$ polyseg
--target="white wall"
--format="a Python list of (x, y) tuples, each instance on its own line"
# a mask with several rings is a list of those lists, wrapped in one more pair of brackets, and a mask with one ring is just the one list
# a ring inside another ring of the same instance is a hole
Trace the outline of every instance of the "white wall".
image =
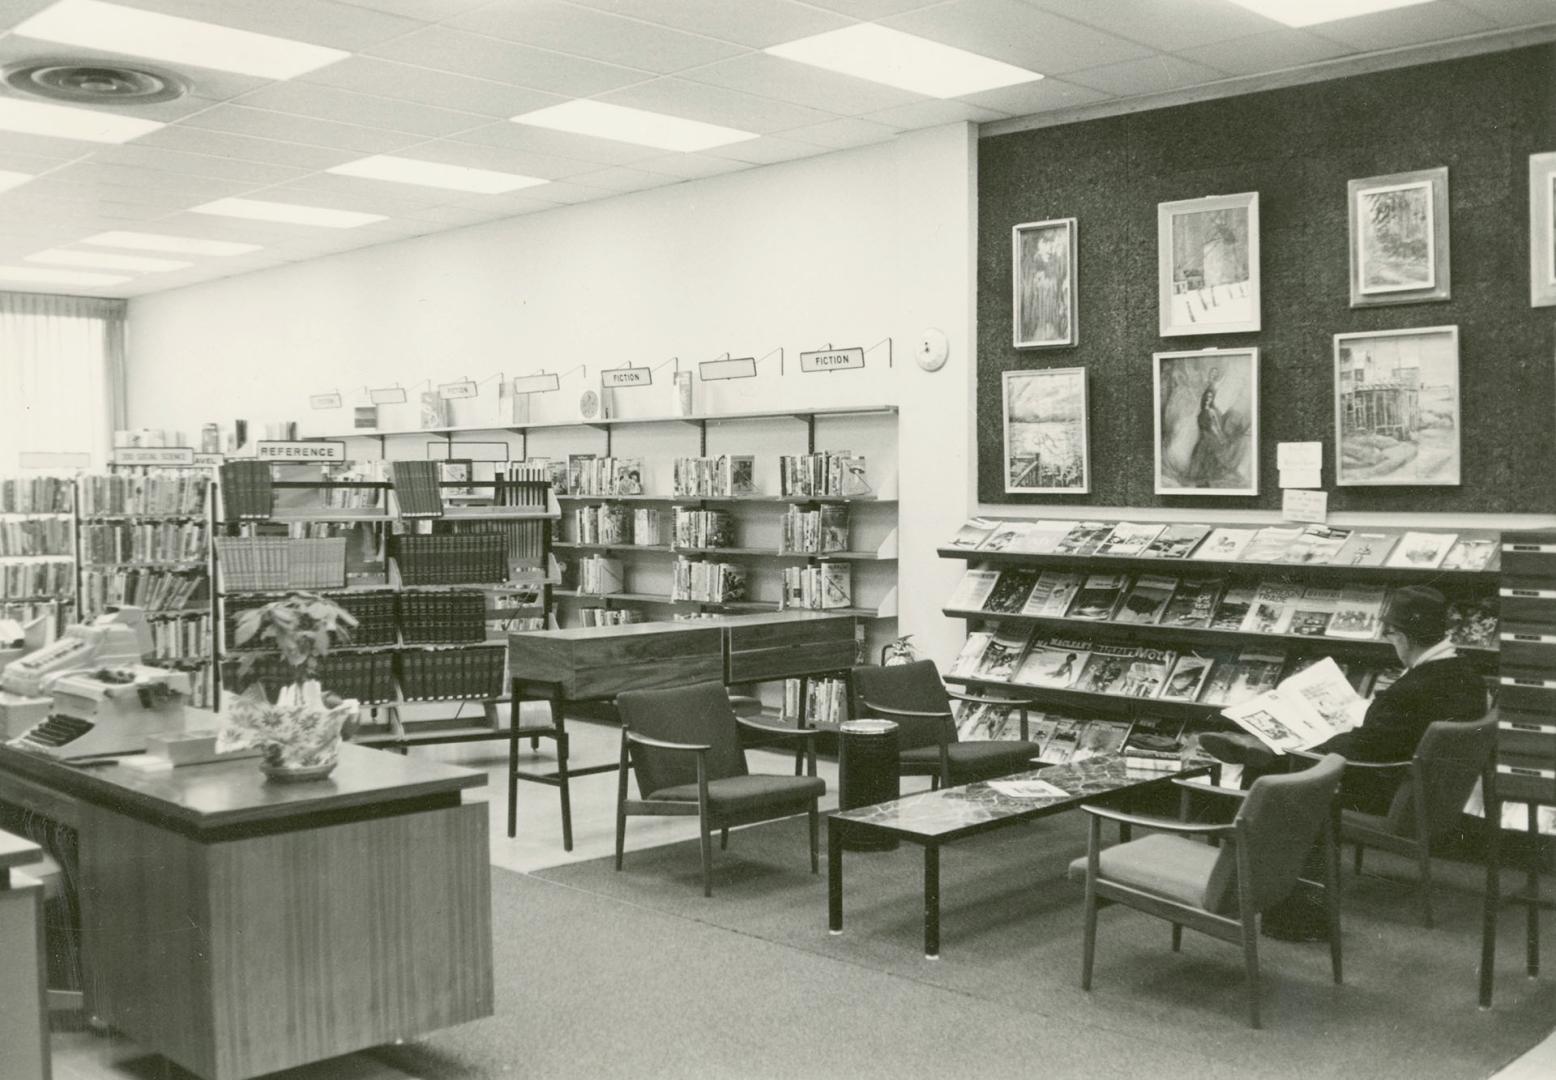
[[(349, 427), (349, 412), (308, 413), (307, 395), (339, 387), (348, 402), (359, 387), (574, 369), (657, 363), (676, 355), (686, 367), (725, 353), (761, 357), (783, 347), (789, 373), (780, 379), (772, 357), (758, 379), (697, 386), (699, 413), (849, 404), (900, 404), (899, 452), (901, 633), (913, 633), (923, 653), (947, 662), (960, 644), (961, 628), (938, 611), (960, 571), (933, 554), (972, 505), (975, 135), (969, 125), (949, 125), (873, 146), (366, 249), (130, 301), (129, 423), (195, 432), (207, 421), (300, 419), (308, 430)], [(825, 344), (871, 346), (891, 337), (896, 365), (888, 369), (886, 348), (871, 349), (865, 372), (801, 375), (796, 354)], [(933, 376), (916, 369), (912, 344), (925, 326), (938, 326), (950, 337), (952, 360)], [(563, 392), (535, 398), (534, 421), (575, 416), (583, 375), (563, 379)], [(667, 409), (647, 391), (618, 392), (619, 415), (662, 415)]]

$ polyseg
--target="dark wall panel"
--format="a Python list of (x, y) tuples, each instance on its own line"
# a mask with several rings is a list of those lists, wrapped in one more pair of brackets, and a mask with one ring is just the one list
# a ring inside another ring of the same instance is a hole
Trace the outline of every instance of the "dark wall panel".
[[(1539, 47), (984, 139), (979, 150), (978, 386), (979, 498), (985, 502), (1276, 508), (1280, 502), (1275, 456), (1280, 441), (1322, 441), (1331, 510), (1548, 513), (1556, 509), (1556, 308), (1529, 308), (1527, 157), (1556, 149), (1556, 46)], [(1462, 484), (1457, 487), (1334, 487), (1332, 336), (1336, 333), (1455, 324), (1460, 330)], [(1256, 345), (1261, 352), (1259, 497), (1160, 497), (1153, 491), (1152, 352)], [(1259, 192), (1263, 329), (1257, 333), (1162, 338), (1158, 335), (1156, 223), (1158, 202), (1248, 191)], [(1449, 168), (1452, 300), (1352, 310), (1349, 304), (1347, 181), (1438, 166)], [(1005, 495), (1001, 472), (1001, 371), (1079, 365), (1089, 369), (1092, 493), (1086, 496)], [(1073, 216), (1078, 219), (1079, 344), (1074, 348), (1019, 350), (1011, 346), (1010, 228), (1017, 223)]]

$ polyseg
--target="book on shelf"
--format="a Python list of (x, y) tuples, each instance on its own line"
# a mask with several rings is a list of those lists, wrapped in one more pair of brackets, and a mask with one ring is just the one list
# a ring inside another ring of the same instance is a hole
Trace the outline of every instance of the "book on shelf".
[(1382, 586), (1348, 585), (1339, 590), (1332, 616), (1324, 633), (1331, 637), (1366, 640), (1378, 638), (1381, 628), (1381, 617), (1388, 591)]
[(67, 558), (47, 558), (30, 561), (13, 561), (0, 563), (0, 599), (27, 600), (70, 596), (74, 593), (75, 563)]
[(643, 480), (644, 470), (642, 458), (613, 458), (614, 471), (610, 493), (616, 495), (642, 495), (645, 489)]
[(1078, 591), (1068, 614), (1070, 618), (1097, 621), (1105, 621), (1111, 619), (1122, 600), (1129, 581), (1129, 574), (1089, 574)]
[(1067, 688), (1073, 686), (1087, 663), (1092, 646), (1084, 640), (1036, 635), (1019, 667), (1011, 677), (1011, 681), (1022, 685)]
[(1094, 693), (1113, 693), (1117, 688), (1122, 686), (1130, 664), (1137, 654), (1137, 648), (1131, 645), (1112, 643), (1095, 643), (1090, 646), (1090, 653), (1085, 660), (1085, 665), (1072, 685), (1074, 689)]
[(1447, 614), (1448, 638), (1453, 645), (1461, 647), (1495, 650), (1499, 648), (1499, 627), (1498, 608), (1496, 598), (1489, 597), (1478, 600), (1450, 601)]
[(1268, 690), (1222, 710), (1222, 714), (1259, 739), (1273, 752), (1279, 754), (1318, 746), (1334, 736), (1360, 726), (1368, 704), (1359, 696), (1333, 660), (1326, 657)]
[(444, 399), (436, 389), (420, 391), (419, 398), (419, 427), (424, 430), (448, 427), (451, 425), (451, 406), (448, 399)]
[(274, 494), (271, 468), (268, 462), (254, 460), (227, 461), (220, 466), (221, 490), (225, 517), (229, 520), (266, 519), (271, 517), (274, 506)]
[(1044, 570), (1040, 574), (1020, 614), (1024, 616), (1060, 618), (1064, 616), (1084, 580), (1084, 575), (1078, 572)]
[(1159, 695), (1176, 660), (1175, 650), (1143, 647), (1138, 649), (1127, 670), (1123, 684), (1114, 692), (1126, 697), (1155, 698)]
[(396, 460), (391, 462), (391, 476), (400, 516), (408, 518), (434, 518), (443, 516), (443, 500), (438, 471), (439, 462), (431, 460)]
[(659, 509), (639, 507), (633, 510), (630, 532), (630, 542), (636, 546), (661, 546), (665, 544), (661, 513)]
[(848, 562), (824, 561), (817, 568), (821, 576), (821, 589), (823, 597), (821, 605), (822, 610), (844, 609), (852, 606), (852, 567)]
[(797, 455), (781, 455), (779, 459), (780, 496), (856, 497), (870, 495), (873, 490), (868, 482), (865, 457), (846, 451), (834, 451)]
[(1309, 586), (1303, 589), (1301, 598), (1294, 604), (1286, 633), (1302, 636), (1322, 636), (1326, 634), (1339, 605), (1341, 589), (1325, 586)]
[(1000, 571), (970, 568), (965, 571), (956, 589), (946, 603), (947, 608), (960, 611), (972, 611), (981, 610), (994, 589), (1000, 577)]
[(1385, 565), (1394, 568), (1419, 569), (1438, 569), (1457, 538), (1457, 534), (1407, 531), (1401, 538)]
[(735, 546), (734, 517), (728, 510), (706, 510), (683, 507), (674, 507), (672, 548), (727, 548)]
[(1076, 523), (1055, 546), (1054, 554), (1081, 556), (1093, 554), (1112, 531), (1112, 527), (1108, 523), (1092, 521), (1084, 521)]
[(1299, 583), (1283, 579), (1264, 579), (1259, 584), (1246, 617), (1240, 629), (1243, 633), (1279, 635), (1288, 633), (1297, 603), (1301, 599), (1303, 588)]
[(1268, 526), (1258, 530), (1252, 540), (1241, 553), (1241, 561), (1256, 563), (1276, 563), (1282, 561), (1304, 530), (1300, 527)]
[(1253, 540), (1257, 530), (1241, 528), (1222, 527), (1214, 529), (1192, 553), (1189, 557), (1198, 560), (1228, 562), (1238, 561), (1241, 555)]
[(1466, 537), (1460, 536), (1444, 558), (1440, 568), (1444, 570), (1454, 570), (1478, 572), (1491, 568), (1499, 552), (1500, 542), (1497, 538), (1483, 537)]
[[(71, 556), (74, 538), (71, 520), (64, 517), (40, 517), (28, 519), (12, 519), (0, 520), (0, 557)], [(83, 526), (83, 536), (90, 530), (106, 531), (110, 534), (128, 534), (135, 530), (128, 526), (121, 530), (114, 526)]]
[(1258, 588), (1256, 583), (1234, 581), (1227, 585), (1218, 601), (1209, 627), (1216, 630), (1240, 631), (1243, 624), (1249, 617)]
[(1331, 565), (1369, 567), (1382, 566), (1398, 539), (1397, 534), (1383, 533), (1361, 530), (1354, 530), (1331, 560)]
[(965, 522), (945, 545), (950, 549), (965, 550), (974, 550), (998, 528), (999, 522), (993, 519), (978, 517), (974, 517)]
[(1154, 624), (1158, 622), (1175, 594), (1179, 582), (1176, 578), (1158, 575), (1140, 574), (1115, 612), (1114, 620), (1121, 623)]
[(1120, 720), (1094, 719), (1084, 725), (1080, 731), (1069, 761), (1078, 762), (1092, 757), (1118, 754), (1127, 738), (1130, 727), (1129, 722)]
[(1307, 565), (1321, 565), (1330, 563), (1343, 549), (1351, 534), (1351, 530), (1324, 525), (1310, 524), (1304, 528), (1279, 561), (1286, 564)]
[(1225, 579), (1217, 577), (1189, 577), (1179, 581), (1170, 599), (1161, 612), (1158, 624), (1164, 626), (1201, 629), (1210, 627), (1226, 585)]
[(598, 555), (591, 555), (578, 560), (578, 591), (583, 594), (596, 595), (607, 595), (624, 591), (624, 579), (621, 561)]
[(68, 513), (73, 509), (75, 486), (70, 480), (57, 477), (38, 477), (20, 478), (9, 477), (0, 480), (0, 513)]
[(1109, 535), (1098, 545), (1095, 554), (1125, 557), (1136, 557), (1142, 555), (1163, 530), (1164, 526), (1157, 524), (1140, 524), (1129, 522), (1120, 522), (1114, 526)]
[(1235, 658), (1215, 665), (1200, 698), (1207, 704), (1227, 705), (1237, 703), (1276, 687), (1285, 665), (1285, 653), (1256, 646), (1242, 650)]
[(848, 608), (852, 606), (851, 565), (845, 562), (824, 561), (816, 565), (801, 567), (785, 567), (781, 572), (781, 587), (780, 608), (820, 610)]
[(728, 494), (732, 496), (749, 496), (757, 494), (755, 457), (751, 455), (728, 455), (725, 459), (728, 463)]
[(976, 678), (994, 681), (1009, 681), (1025, 654), (1032, 634), (1030, 628), (1002, 628), (993, 635), (979, 660), (975, 673)]
[(679, 558), (673, 569), (671, 599), (721, 604), (745, 600), (747, 593), (746, 573), (743, 567), (728, 563), (707, 561), (695, 561)]
[(780, 553), (823, 553), (849, 550), (849, 519), (847, 506), (830, 504), (809, 511), (797, 505), (790, 505), (781, 520)]
[(1173, 559), (1188, 558), (1209, 532), (1209, 527), (1196, 524), (1179, 523), (1166, 525), (1158, 535), (1147, 547), (1144, 553), (1147, 557), (1155, 557)]
[(1039, 570), (1027, 568), (1014, 568), (1002, 571), (993, 589), (983, 602), (982, 609), (992, 614), (1020, 614), (1039, 577)]
[(573, 494), (586, 494), (583, 487), (585, 471), (598, 456), (593, 453), (569, 453), (567, 457), (566, 470), (566, 482), (564, 490)]
[(81, 476), (78, 480), (80, 487), (80, 510), (83, 517), (110, 515), (149, 515), (204, 516), (210, 479), (196, 470), (169, 476), (111, 474)]
[(983, 653), (994, 635), (990, 631), (974, 631), (969, 633), (958, 655), (951, 664), (948, 674), (960, 677), (973, 677)]
[(1178, 655), (1158, 696), (1162, 701), (1197, 702), (1211, 674), (1216, 660), (1214, 656), (1191, 652), (1183, 652)]

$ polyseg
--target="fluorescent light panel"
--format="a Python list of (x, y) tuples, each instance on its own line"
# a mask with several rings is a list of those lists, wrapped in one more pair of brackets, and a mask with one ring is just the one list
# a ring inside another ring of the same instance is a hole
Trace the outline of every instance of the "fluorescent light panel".
[(261, 245), (223, 241), (161, 235), (128, 231), (108, 231), (85, 238), (81, 243), (99, 246), (128, 249), (200, 255), (225, 256), (236, 256), (262, 250)]
[(274, 79), (287, 79), (324, 66), (350, 55), (344, 51), (159, 13), (103, 3), (98, 0), (62, 0), (15, 27), (14, 34), (57, 43)]
[(1303, 27), (1430, 2), (1432, 0), (1232, 0), (1233, 3), (1291, 27)]
[(36, 267), (12, 266), (0, 266), (0, 282), (29, 284), (68, 285), (112, 285), (130, 281), (128, 277), (117, 275)]
[(544, 184), (546, 180), (510, 173), (417, 160), (389, 155), (375, 155), (329, 168), (328, 173), (482, 194), (498, 194)]
[(63, 266), (149, 272), (169, 271), (187, 268), (195, 264), (189, 262), (103, 252), (80, 252), (63, 249), (50, 249), (26, 256), (27, 261)]
[(674, 151), (694, 152), (757, 138), (755, 133), (649, 111), (584, 99), (579, 99), (512, 117), (512, 122)]
[(0, 99), (0, 130), (119, 145), (165, 126), (162, 122), (77, 108), (6, 97)]
[(225, 198), (190, 208), (192, 212), (257, 220), (334, 228), (350, 228), (386, 220), (385, 215), (313, 207), (294, 204), (235, 198)]
[(0, 170), (0, 193), (33, 179), (32, 175), (6, 170)]
[(768, 54), (936, 98), (947, 99), (1042, 79), (1040, 74), (964, 50), (870, 23), (865, 23), (766, 48)]

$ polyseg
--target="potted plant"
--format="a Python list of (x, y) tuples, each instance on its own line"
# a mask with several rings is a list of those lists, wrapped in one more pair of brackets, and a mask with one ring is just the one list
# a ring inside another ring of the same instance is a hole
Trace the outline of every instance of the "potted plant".
[(357, 715), (358, 703), (324, 691), (318, 680), (319, 663), (335, 645), (348, 641), (357, 619), (337, 604), (316, 594), (298, 592), (237, 614), (234, 643), (238, 650), (255, 643), (264, 651), (252, 651), (239, 658), (240, 676), (247, 676), (260, 656), (273, 650), (291, 670), (291, 677), (272, 704), (257, 679), (224, 708), (218, 750), (258, 748), (264, 752), (260, 768), (277, 781), (323, 779), (336, 765), (343, 726)]

